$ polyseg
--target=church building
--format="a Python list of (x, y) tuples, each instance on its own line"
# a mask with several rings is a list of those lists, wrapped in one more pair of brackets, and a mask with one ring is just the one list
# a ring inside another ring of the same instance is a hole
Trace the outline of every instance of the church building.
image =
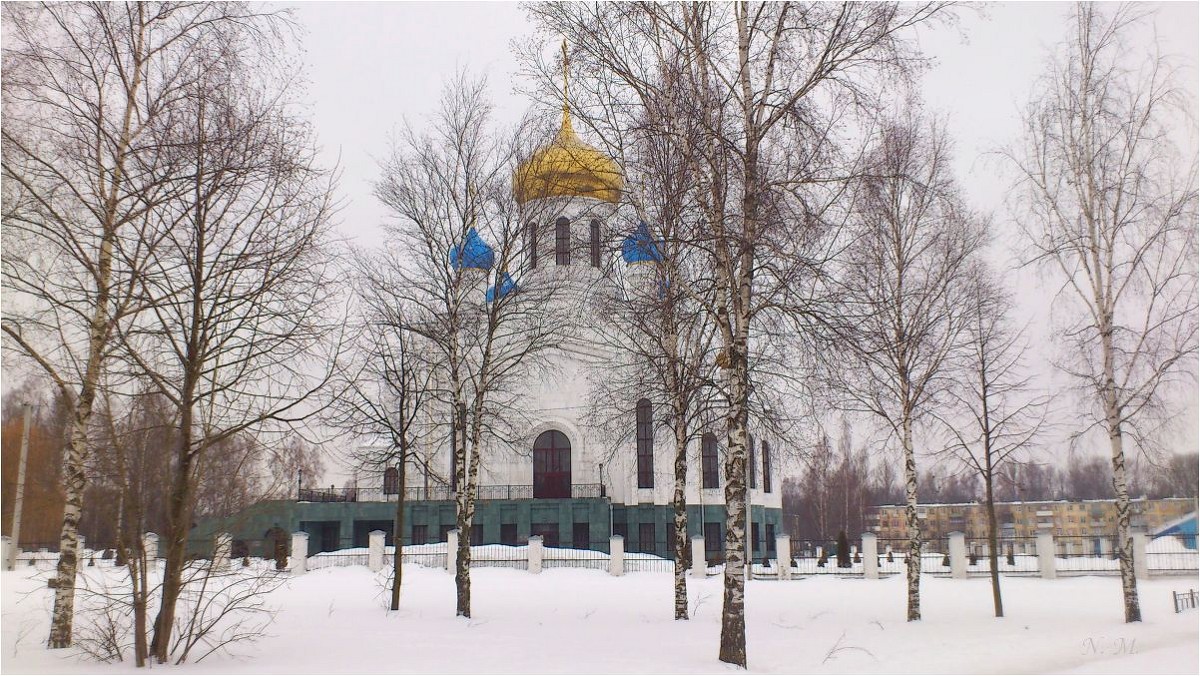
[[(665, 417), (651, 398), (630, 402), (629, 432), (618, 441), (599, 435), (588, 424), (591, 388), (618, 355), (596, 334), (585, 311), (590, 293), (621, 293), (619, 285), (603, 274), (615, 252), (626, 283), (647, 283), (661, 254), (645, 225), (622, 232), (613, 224), (624, 185), (618, 163), (577, 137), (565, 101), (558, 135), (519, 166), (512, 187), (516, 201), (542, 217), (526, 226), (522, 275), (554, 275), (555, 296), (546, 312), (579, 313), (579, 332), (552, 350), (549, 367), (530, 379), (522, 390), (528, 427), (523, 448), (485, 449), (471, 544), (525, 544), (530, 536), (541, 536), (545, 546), (608, 551), (610, 535), (624, 535), (626, 551), (673, 556), (673, 438), (654, 422)], [(296, 500), (263, 501), (222, 524), (204, 522), (196, 529), (194, 540), (221, 529), (248, 543), (296, 531), (309, 532), (309, 554), (367, 545), (367, 533), (383, 529), (391, 546), (395, 503), (402, 490), (406, 501), (405, 545), (444, 541), (455, 525), (454, 485), (410, 467), (403, 487), (393, 466), (379, 472), (356, 476), (349, 489), (315, 489), (297, 486)], [(722, 560), (725, 520), (723, 427), (718, 424), (689, 449), (687, 503), (689, 537), (703, 536), (709, 562)], [(772, 440), (752, 437), (748, 468), (751, 543), (755, 560), (774, 556), (775, 536), (782, 533), (781, 489)], [(453, 265), (481, 270), (481, 281), (494, 275), (495, 254), (484, 238), (472, 228), (462, 246), (447, 253)], [(451, 476), (450, 434), (428, 453), (439, 477)], [(480, 302), (491, 302), (497, 294), (520, 293), (519, 284), (505, 274), (499, 286), (480, 290)]]

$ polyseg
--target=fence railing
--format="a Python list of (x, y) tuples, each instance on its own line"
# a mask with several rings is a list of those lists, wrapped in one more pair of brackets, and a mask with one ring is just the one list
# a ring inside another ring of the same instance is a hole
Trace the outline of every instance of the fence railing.
[[(328, 488), (299, 488), (297, 498), (298, 502), (394, 502), (399, 498), (396, 492), (386, 492), (381, 488), (365, 488), (351, 487), (339, 488), (332, 486)], [(530, 500), (535, 498), (533, 485), (490, 485), (477, 487), (477, 499), (482, 501), (503, 500)], [(404, 497), (406, 501), (434, 501), (455, 499), (457, 492), (446, 486), (432, 486), (430, 487), (411, 487), (404, 489)], [(603, 484), (571, 484), (570, 491), (570, 498), (594, 498), (605, 497), (605, 490)]]
[[(579, 568), (603, 570), (607, 570), (611, 555), (606, 551), (609, 547), (609, 541), (600, 542), (590, 542), (583, 548), (545, 547), (543, 551), (542, 564), (544, 568)], [(520, 552), (521, 548), (514, 547), (506, 548)], [(625, 554), (628, 561), (632, 554)]]
[[(997, 570), (1004, 575), (1073, 575), (1118, 574), (1120, 567), (1113, 536), (1061, 536), (1054, 538), (1053, 553), (1037, 552), (1037, 538), (1002, 538), (998, 543)], [(868, 574), (860, 544), (850, 545), (850, 565), (839, 565), (835, 546), (793, 540), (790, 561), (779, 562), (772, 552), (751, 562), (755, 578), (800, 577), (815, 575), (861, 576)], [(1198, 551), (1190, 547), (1195, 536), (1176, 534), (1154, 538), (1134, 537), (1134, 568), (1138, 576), (1198, 573)], [(921, 573), (933, 575), (980, 576), (990, 574), (987, 540), (963, 540), (963, 546), (951, 554), (950, 538), (940, 538), (921, 543)], [(673, 543), (664, 532), (651, 539), (625, 538), (621, 570), (628, 572), (673, 572), (675, 564)], [(292, 538), (230, 539), (228, 557), (233, 564), (294, 567), (294, 556), (308, 554), (291, 552)], [(548, 540), (542, 547), (542, 568), (566, 567), (610, 569), (610, 540), (557, 545)], [(370, 564), (370, 544), (355, 537), (328, 543), (329, 549), (304, 558), (309, 569)], [(529, 569), (530, 545), (484, 543), (471, 546), (471, 566)], [(901, 539), (877, 539), (874, 571), (883, 576), (905, 573), (909, 542)], [(446, 542), (411, 544), (406, 540), (401, 544), (404, 563), (444, 568), (448, 559)], [(17, 566), (50, 569), (57, 563), (58, 553), (36, 543), (23, 543), (16, 556)], [(121, 566), (115, 550), (86, 547), (80, 552), (81, 566)], [(210, 536), (187, 540), (189, 559), (212, 560), (217, 538)], [(376, 560), (388, 566), (395, 549), (382, 538), (375, 541)], [(147, 553), (152, 557), (162, 557), (165, 545), (160, 539), (156, 550)], [(706, 567), (710, 574), (721, 569), (719, 562), (710, 559)], [(685, 567), (691, 568), (691, 547), (685, 553)], [(156, 537), (149, 533), (144, 543), (149, 547)], [(959, 562), (951, 562), (952, 556), (961, 556)], [(784, 565), (791, 575), (782, 575)]]

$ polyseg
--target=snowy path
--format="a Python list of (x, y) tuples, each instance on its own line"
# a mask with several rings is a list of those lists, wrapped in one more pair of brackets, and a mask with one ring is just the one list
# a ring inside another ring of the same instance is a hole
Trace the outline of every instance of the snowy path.
[[(636, 573), (617, 579), (595, 570), (550, 569), (539, 575), (504, 569), (474, 569), (474, 620), (455, 619), (452, 575), (414, 566), (407, 568), (401, 612), (387, 613), (380, 583), (363, 567), (321, 569), (293, 579), (271, 599), (280, 612), (266, 639), (240, 648), (241, 657), (220, 656), (167, 671), (186, 673), (724, 673), (728, 670), (715, 660), (721, 602), (719, 578), (688, 582), (694, 620), (680, 623), (671, 619), (671, 576), (666, 573)], [(1048, 581), (1034, 578), (1004, 579), (1007, 618), (992, 619), (990, 588), (986, 579), (957, 580), (927, 577), (922, 580), (924, 621), (905, 623), (903, 580), (898, 577), (874, 581), (826, 577), (787, 582), (755, 581), (748, 586), (748, 647), (751, 673), (1017, 673), (1040, 672), (1117, 673), (1198, 673), (1197, 611), (1174, 614), (1170, 591), (1198, 587), (1195, 577), (1159, 578), (1140, 584), (1145, 622), (1130, 627), (1121, 622), (1120, 583), (1116, 577), (1080, 577)], [(49, 595), (23, 572), (2, 574), (3, 672), (127, 673), (131, 666), (97, 664), (43, 650)]]

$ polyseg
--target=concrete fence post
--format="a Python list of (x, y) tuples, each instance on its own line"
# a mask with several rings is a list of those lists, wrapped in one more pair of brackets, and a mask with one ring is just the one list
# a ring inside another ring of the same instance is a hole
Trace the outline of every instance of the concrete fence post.
[(705, 542), (703, 536), (695, 536), (691, 538), (691, 568), (690, 573), (691, 577), (698, 579), (704, 579), (707, 575), (707, 566)]
[[(613, 534), (610, 538), (610, 555), (608, 567), (609, 574), (615, 576), (621, 576), (624, 572), (624, 540), (623, 536)], [(539, 559), (539, 569), (540, 567), (540, 557)], [(539, 556), (540, 554), (540, 545), (539, 547)]]
[(381, 530), (376, 530), (368, 533), (368, 567), (370, 571), (375, 572), (382, 571), (385, 551), (385, 543), (386, 533)]
[(10, 536), (0, 536), (0, 543), (2, 543), (2, 553), (0, 553), (3, 561), (4, 569), (10, 571), (15, 569), (16, 548)]
[(145, 551), (146, 560), (147, 571), (155, 566), (158, 556), (158, 550), (159, 536), (153, 532), (148, 532), (143, 535), (143, 547)]
[(293, 575), (300, 575), (306, 572), (309, 533), (302, 531), (292, 533), (291, 544), (290, 568)]
[(967, 579), (967, 563), (968, 563), (965, 540), (965, 533), (956, 531), (949, 533), (948, 541), (948, 552), (950, 560), (951, 576), (956, 579)]
[(863, 533), (861, 537), (862, 543), (863, 570), (865, 579), (879, 579), (879, 564), (877, 546), (877, 536), (873, 533)]
[(790, 537), (786, 535), (781, 534), (776, 536), (775, 548), (776, 550), (776, 561), (777, 575), (780, 580), (791, 580), (791, 564)]
[(1038, 558), (1038, 566), (1041, 577), (1045, 579), (1053, 579), (1056, 577), (1055, 546), (1053, 535), (1051, 531), (1047, 530), (1042, 530), (1037, 533), (1035, 550)]
[(1146, 532), (1132, 532), (1132, 538), (1133, 556), (1134, 574), (1137, 579), (1149, 579), (1149, 572), (1147, 554), (1148, 536)]
[(453, 529), (447, 533), (446, 569), (450, 574), (456, 574), (459, 540), (459, 533), (458, 529)]
[(543, 537), (534, 535), (529, 537), (527, 550), (528, 562), (528, 572), (535, 574), (539, 574), (542, 569), (543, 547)]
[(214, 537), (213, 568), (217, 570), (224, 570), (228, 568), (232, 541), (231, 535), (227, 533), (217, 533)]

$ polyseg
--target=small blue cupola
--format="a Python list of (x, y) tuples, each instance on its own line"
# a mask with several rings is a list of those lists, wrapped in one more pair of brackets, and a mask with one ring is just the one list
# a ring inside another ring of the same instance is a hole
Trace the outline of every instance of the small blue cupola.
[(486, 302), (490, 303), (499, 298), (505, 297), (517, 290), (517, 285), (508, 272), (503, 272), (498, 286), (489, 287), (486, 292)]
[(475, 228), (471, 227), (468, 231), (464, 242), (461, 248), (457, 245), (451, 247), (449, 254), (450, 262), (454, 269), (469, 269), (490, 270), (494, 263), (494, 251), (478, 234)]
[(659, 263), (664, 260), (660, 250), (660, 243), (652, 241), (648, 226), (644, 221), (640, 221), (635, 231), (624, 239), (622, 245), (622, 258), (626, 264)]

